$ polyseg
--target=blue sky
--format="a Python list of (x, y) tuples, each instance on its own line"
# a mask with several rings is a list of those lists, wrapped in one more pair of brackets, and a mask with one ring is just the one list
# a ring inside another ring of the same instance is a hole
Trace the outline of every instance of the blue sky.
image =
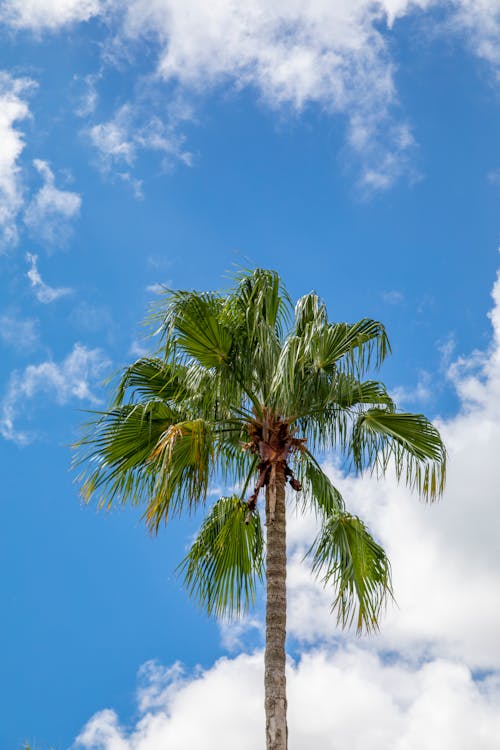
[[(0, 0), (0, 433), (3, 473), (0, 580), (3, 700), (0, 721), (0, 747), (18, 748), (26, 738), (40, 748), (98, 750), (206, 747), (261, 747), (261, 611), (238, 628), (207, 621), (182, 590), (174, 572), (198, 519), (172, 524), (155, 539), (149, 538), (134, 508), (103, 514), (80, 503), (69, 451), (88, 409), (102, 407), (109, 395), (102, 381), (149, 348), (141, 323), (161, 283), (177, 288), (222, 288), (235, 265), (276, 267), (294, 297), (315, 288), (325, 299), (332, 319), (379, 318), (387, 325), (394, 351), (381, 374), (404, 408), (424, 412), (439, 421), (450, 452), (449, 488), (439, 508), (426, 509), (395, 484), (343, 476), (332, 455), (327, 468), (391, 553), (399, 608), (388, 611), (379, 637), (362, 640), (337, 633), (326, 596), (298, 564), (314, 531), (312, 519), (290, 520), (290, 747), (381, 748), (494, 748), (498, 734), (500, 612), (492, 593), (500, 585), (496, 466), (500, 410), (500, 288), (496, 282), (500, 233), (500, 11), (496, 0), (377, 0), (201, 3), (197, 0)], [(324, 702), (332, 690), (339, 710)]]

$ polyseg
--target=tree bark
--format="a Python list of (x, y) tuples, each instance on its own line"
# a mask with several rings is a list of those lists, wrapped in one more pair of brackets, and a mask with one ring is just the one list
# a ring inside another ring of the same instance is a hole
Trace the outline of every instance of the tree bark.
[(286, 532), (285, 483), (284, 464), (280, 462), (272, 463), (269, 482), (266, 488), (266, 512), (267, 534), (266, 569), (267, 594), (266, 605), (265, 687), (266, 739), (267, 750), (287, 750), (288, 744), (286, 682), (285, 670), (286, 660), (285, 650), (286, 628)]

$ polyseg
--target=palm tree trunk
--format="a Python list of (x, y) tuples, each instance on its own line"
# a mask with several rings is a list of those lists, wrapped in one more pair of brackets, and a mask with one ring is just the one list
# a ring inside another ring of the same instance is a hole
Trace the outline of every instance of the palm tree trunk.
[(285, 505), (285, 481), (284, 466), (278, 462), (272, 464), (270, 479), (266, 489), (266, 513), (267, 535), (266, 572), (267, 589), (266, 612), (265, 681), (266, 743), (267, 750), (287, 750), (287, 707), (285, 666), (286, 662), (285, 651), (286, 625), (286, 528)]

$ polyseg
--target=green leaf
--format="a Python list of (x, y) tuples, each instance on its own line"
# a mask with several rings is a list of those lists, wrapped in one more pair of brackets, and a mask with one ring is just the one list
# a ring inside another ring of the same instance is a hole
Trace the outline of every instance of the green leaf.
[(369, 319), (363, 319), (354, 324), (340, 323), (325, 325), (312, 331), (309, 344), (309, 356), (315, 368), (329, 370), (335, 365), (342, 370), (359, 375), (366, 371), (375, 357), (374, 365), (378, 368), (389, 352), (390, 346), (384, 326), (380, 322)]
[(263, 539), (260, 517), (256, 512), (248, 514), (248, 506), (239, 498), (235, 496), (222, 498), (217, 502), (203, 524), (197, 537), (188, 554), (179, 567), (184, 576), (184, 583), (190, 594), (195, 597), (207, 612), (218, 617), (239, 615), (255, 602), (256, 582), (263, 577)]
[(213, 473), (215, 444), (212, 426), (202, 418), (171, 424), (159, 438), (151, 454), (151, 461), (154, 465), (155, 479), (154, 490), (150, 498), (144, 515), (149, 528), (157, 532), (161, 521), (167, 521), (170, 513), (178, 514), (187, 506), (189, 510), (206, 499), (209, 481)]
[(166, 362), (160, 358), (141, 358), (125, 369), (117, 388), (115, 404), (121, 405), (127, 396), (130, 400), (141, 400), (159, 399), (169, 402), (173, 401), (180, 402), (187, 398), (186, 389), (182, 387), (182, 380), (185, 375), (185, 368), (181, 365), (170, 362)]
[(366, 411), (358, 417), (352, 435), (352, 453), (356, 468), (361, 472), (365, 466), (376, 468), (380, 473), (385, 473), (391, 462), (394, 466), (398, 480), (404, 478), (408, 486), (417, 490), (423, 499), (432, 501), (441, 495), (444, 489), (446, 470), (446, 451), (439, 432), (424, 415), (405, 413), (396, 413), (383, 409), (374, 408)]
[(176, 342), (188, 355), (195, 358), (205, 367), (216, 367), (225, 363), (228, 359), (232, 344), (232, 336), (230, 330), (220, 322), (221, 300), (214, 295), (202, 294), (197, 294), (193, 292), (179, 305), (175, 319), (175, 326), (177, 333)]
[(301, 482), (303, 486), (304, 498), (313, 500), (318, 510), (327, 517), (332, 514), (344, 511), (344, 502), (340, 492), (333, 484), (328, 477), (323, 471), (318, 463), (310, 453), (306, 452), (302, 457), (301, 468)]
[(355, 624), (358, 634), (364, 630), (368, 632), (378, 629), (378, 620), (380, 612), (388, 598), (392, 597), (390, 566), (388, 559), (382, 547), (376, 543), (363, 522), (357, 517), (344, 512), (337, 512), (327, 518), (319, 535), (309, 553), (313, 555), (313, 572), (322, 577), (324, 585), (332, 585), (335, 591), (335, 596), (331, 610), (337, 612), (338, 624), (345, 628)]

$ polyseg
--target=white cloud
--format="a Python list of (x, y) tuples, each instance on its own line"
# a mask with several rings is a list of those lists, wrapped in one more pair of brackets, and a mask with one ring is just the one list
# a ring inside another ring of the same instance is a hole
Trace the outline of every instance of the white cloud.
[(73, 75), (73, 83), (76, 90), (76, 99), (75, 114), (83, 118), (93, 114), (97, 106), (99, 97), (97, 86), (98, 81), (102, 78), (102, 72), (95, 74), (90, 74), (83, 76)]
[(37, 263), (38, 261), (38, 255), (27, 253), (26, 258), (31, 265), (26, 275), (30, 282), (38, 301), (47, 304), (52, 302), (61, 297), (72, 293), (72, 289), (65, 287), (52, 287), (44, 282), (39, 272)]
[(39, 241), (52, 245), (62, 245), (68, 238), (71, 231), (69, 222), (79, 215), (81, 204), (81, 197), (76, 193), (59, 189), (55, 185), (54, 175), (48, 163), (36, 158), (33, 163), (43, 180), (43, 185), (33, 197), (26, 209), (24, 215), (24, 221), (30, 232)]
[[(77, 342), (69, 354), (60, 363), (48, 360), (36, 365), (30, 364), (21, 372), (15, 371), (11, 374), (6, 391), (1, 403), (0, 414), (0, 435), (5, 439), (24, 444), (29, 442), (35, 437), (31, 433), (18, 430), (15, 424), (16, 418), (25, 412), (27, 403), (43, 393), (45, 403), (48, 399), (61, 406), (73, 400), (85, 401), (95, 405), (100, 401), (92, 390), (95, 384), (101, 380), (110, 362), (100, 349), (89, 349)], [(30, 403), (29, 411), (33, 411)]]
[(430, 402), (436, 394), (436, 383), (433, 382), (431, 374), (424, 369), (419, 372), (416, 385), (412, 387), (404, 386), (399, 386), (391, 390), (391, 396), (394, 400), (400, 409), (404, 409), (409, 406), (413, 406), (417, 404), (421, 405)]
[(0, 338), (4, 343), (17, 349), (25, 351), (34, 349), (38, 343), (38, 321), (34, 319), (24, 318), (10, 312), (0, 315)]
[(14, 28), (27, 29), (37, 32), (45, 30), (57, 30), (64, 26), (74, 23), (85, 21), (98, 14), (102, 6), (99, 0), (3, 0), (0, 10), (0, 22), (6, 23)]
[(362, 185), (368, 189), (386, 188), (406, 169), (408, 156), (414, 145), (409, 126), (392, 119), (398, 100), (393, 78), (393, 66), (383, 31), (385, 6), (364, 0), (331, 3), (326, 1), (270, 3), (260, 0), (238, 4), (228, 0), (207, 4), (194, 0), (178, 3), (168, 0), (135, 0), (127, 5), (125, 33), (130, 39), (154, 35), (161, 45), (157, 72), (165, 81), (175, 81), (184, 89), (199, 93), (218, 86), (252, 87), (271, 108), (290, 106), (300, 112), (311, 104), (318, 104), (329, 112), (346, 115), (348, 119), (348, 140), (352, 149), (363, 156)]
[(464, 35), (467, 43), (477, 56), (492, 65), (498, 77), (500, 73), (500, 11), (497, 0), (455, 0), (455, 11), (451, 19), (452, 25), (458, 33)]
[[(290, 749), (307, 750), (312, 747), (340, 750), (393, 750), (446, 750), (496, 750), (500, 728), (497, 706), (500, 695), (500, 684), (495, 678), (475, 683), (467, 667), (441, 659), (415, 667), (404, 663), (389, 664), (359, 647), (351, 646), (331, 652), (320, 650), (303, 655), (297, 664), (289, 663), (288, 676)], [(264, 748), (263, 655), (259, 652), (232, 659), (221, 659), (210, 669), (186, 676), (179, 664), (167, 669), (151, 662), (142, 669), (138, 694), (138, 718), (132, 727), (122, 724), (114, 711), (108, 708), (91, 718), (76, 740), (75, 747), (85, 750), (148, 750), (161, 747), (176, 750), (201, 747), (205, 750), (259, 750)]]
[[(391, 31), (401, 20), (417, 16), (437, 34), (462, 38), (474, 53), (500, 73), (500, 19), (497, 0), (310, 0), (281, 0), (271, 3), (264, 0), (201, 2), (197, 0), (39, 0), (4, 0), (0, 13), (0, 20), (14, 27), (34, 30), (54, 30), (98, 16), (105, 18), (109, 29), (107, 48), (124, 51), (124, 59), (132, 62), (131, 43), (141, 39), (157, 52), (157, 74), (162, 80), (175, 83), (183, 93), (203, 94), (217, 87), (253, 88), (271, 108), (291, 107), (299, 112), (312, 105), (347, 117), (347, 144), (360, 160), (360, 185), (364, 191), (387, 190), (402, 174), (417, 177), (412, 161), (415, 145), (413, 134), (402, 112), (395, 83), (396, 62), (391, 53)], [(132, 164), (140, 148), (163, 151), (170, 159), (191, 159), (174, 127), (164, 125), (165, 111), (172, 112), (177, 104), (167, 101), (157, 120), (137, 122), (131, 114), (139, 105), (124, 105), (110, 120), (93, 125), (89, 136), (108, 163)], [(91, 75), (81, 114), (92, 113), (98, 95)], [(164, 90), (156, 98), (164, 101)]]
[(23, 191), (18, 160), (24, 147), (23, 135), (14, 125), (30, 116), (29, 109), (24, 96), (35, 84), (26, 78), (15, 78), (0, 70), (0, 228), (0, 245), (15, 245), (18, 240), (18, 233), (16, 223), (17, 216), (23, 202)]
[(386, 291), (382, 293), (383, 301), (387, 303), (387, 304), (396, 305), (400, 304), (404, 299), (404, 295), (402, 292), (395, 290), (389, 290), (391, 291)]
[[(165, 167), (172, 161), (180, 160), (186, 164), (191, 164), (191, 154), (184, 149), (182, 136), (177, 134), (175, 126), (177, 122), (166, 123), (154, 114), (144, 119), (143, 105), (124, 104), (109, 121), (93, 125), (88, 132), (92, 144), (99, 151), (101, 167), (107, 172), (113, 167), (132, 167), (140, 151), (147, 150), (159, 152), (163, 157)], [(142, 183), (134, 178), (127, 171), (118, 173), (121, 179), (131, 183), (137, 197), (142, 197)]]

